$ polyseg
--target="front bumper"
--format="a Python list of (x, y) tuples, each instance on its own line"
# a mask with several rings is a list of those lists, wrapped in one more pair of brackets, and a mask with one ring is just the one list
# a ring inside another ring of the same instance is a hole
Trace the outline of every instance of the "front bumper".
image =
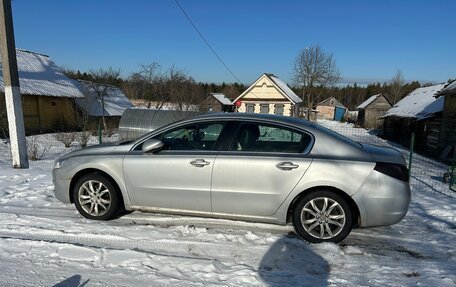
[(360, 227), (369, 227), (391, 225), (399, 222), (407, 214), (411, 199), (411, 195), (409, 183), (391, 177), (373, 170), (358, 190), (352, 197), (359, 209), (360, 215)]
[(54, 192), (57, 199), (64, 203), (71, 203), (70, 196), (70, 188), (71, 178), (68, 178), (68, 174), (64, 173), (62, 169), (61, 168), (55, 169), (55, 167), (52, 171), (52, 175), (54, 186)]

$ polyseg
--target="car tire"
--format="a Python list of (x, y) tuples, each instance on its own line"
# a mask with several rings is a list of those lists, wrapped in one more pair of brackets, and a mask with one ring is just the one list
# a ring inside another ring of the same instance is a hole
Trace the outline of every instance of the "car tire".
[(344, 198), (336, 193), (329, 191), (322, 190), (312, 192), (302, 197), (297, 203), (293, 211), (292, 220), (295, 230), (302, 238), (309, 242), (313, 243), (332, 242), (336, 243), (341, 241), (347, 237), (353, 226), (353, 222), (352, 213), (350, 207)]
[(117, 188), (113, 183), (112, 180), (101, 174), (97, 173), (92, 173), (83, 176), (77, 180), (74, 186), (72, 195), (76, 208), (83, 217), (96, 220), (108, 220), (113, 218), (120, 209), (120, 200)]

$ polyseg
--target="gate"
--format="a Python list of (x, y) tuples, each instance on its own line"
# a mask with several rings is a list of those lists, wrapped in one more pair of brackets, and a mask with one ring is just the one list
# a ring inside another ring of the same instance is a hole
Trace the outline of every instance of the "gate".
[(343, 118), (345, 114), (346, 109), (345, 108), (336, 106), (335, 108), (334, 119), (336, 121), (341, 121)]

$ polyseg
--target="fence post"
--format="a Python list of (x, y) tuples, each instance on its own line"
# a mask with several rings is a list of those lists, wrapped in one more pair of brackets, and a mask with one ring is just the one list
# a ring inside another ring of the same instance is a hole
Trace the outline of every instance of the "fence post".
[(412, 168), (412, 163), (414, 147), (415, 136), (415, 132), (412, 132), (411, 135), (410, 149), (409, 158), (409, 167), (408, 165), (409, 173), (409, 180), (410, 180)]
[(99, 144), (102, 144), (102, 135), (101, 124), (99, 120), (98, 125), (98, 132), (99, 140)]
[(26, 139), (25, 134), (24, 120), (18, 70), (14, 34), (11, 4), (11, 0), (0, 0), (0, 51), (2, 64), (4, 95), (0, 95), (0, 98), (4, 96), (10, 140), (10, 146), (12, 158), (12, 164), (14, 168), (29, 168)]

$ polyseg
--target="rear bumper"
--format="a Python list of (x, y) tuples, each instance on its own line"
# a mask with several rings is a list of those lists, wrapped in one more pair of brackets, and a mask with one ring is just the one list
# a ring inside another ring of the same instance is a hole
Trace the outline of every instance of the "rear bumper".
[(399, 222), (406, 214), (410, 205), (411, 197), (410, 187), (408, 182), (404, 182), (373, 170), (359, 189), (352, 197), (359, 209), (360, 213), (360, 227), (369, 227), (391, 225)]

